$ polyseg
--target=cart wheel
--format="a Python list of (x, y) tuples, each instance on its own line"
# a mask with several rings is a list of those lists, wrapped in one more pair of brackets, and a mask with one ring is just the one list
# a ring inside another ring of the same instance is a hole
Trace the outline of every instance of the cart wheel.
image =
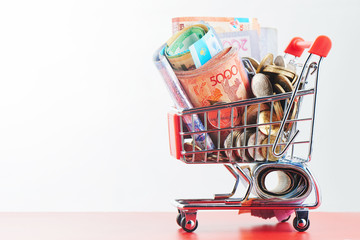
[(288, 218), (282, 220), (281, 222), (283, 222), (283, 223), (288, 221), (290, 219), (291, 215), (289, 215)]
[(181, 213), (177, 213), (179, 214), (177, 215), (176, 220), (177, 224), (181, 227), (181, 222), (182, 218)]
[(296, 230), (300, 232), (304, 232), (305, 231), (309, 228), (310, 224), (310, 220), (309, 219), (305, 220), (307, 219), (300, 219), (299, 221), (297, 217), (295, 217), (293, 221), (293, 225)]
[(198, 226), (198, 221), (197, 219), (195, 223), (191, 220), (187, 222), (186, 223), (186, 219), (184, 216), (181, 220), (181, 227), (182, 227), (184, 231), (188, 232), (192, 232), (196, 230)]

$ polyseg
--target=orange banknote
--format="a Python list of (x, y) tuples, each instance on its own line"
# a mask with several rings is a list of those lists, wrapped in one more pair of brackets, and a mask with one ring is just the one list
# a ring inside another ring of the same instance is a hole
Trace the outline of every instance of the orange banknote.
[(194, 107), (199, 107), (208, 106), (215, 102), (233, 102), (249, 98), (251, 93), (249, 80), (242, 64), (238, 57), (238, 50), (232, 47), (228, 47), (212, 58), (206, 63), (204, 65), (197, 69), (186, 71), (174, 71)]

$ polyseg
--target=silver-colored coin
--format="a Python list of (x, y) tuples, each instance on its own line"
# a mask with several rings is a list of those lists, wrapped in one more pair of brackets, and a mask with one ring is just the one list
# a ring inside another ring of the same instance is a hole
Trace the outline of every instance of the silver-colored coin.
[[(236, 142), (236, 147), (240, 147), (247, 146), (248, 139), (249, 139), (252, 133), (254, 133), (255, 130), (252, 128), (248, 129), (244, 129), (244, 131), (237, 137)], [(238, 149), (237, 152), (241, 159), (245, 162), (252, 162), (253, 160), (253, 159), (248, 152), (247, 149)]]
[(276, 66), (285, 67), (286, 63), (285, 65), (285, 60), (283, 56), (279, 55), (274, 59), (274, 63)]
[[(249, 137), (247, 145), (250, 146), (260, 145), (265, 138), (266, 140), (266, 135), (263, 134), (259, 131), (257, 131), (257, 133), (255, 132)], [(248, 151), (251, 157), (256, 161), (264, 161), (265, 159), (261, 153), (260, 150), (261, 148), (259, 147), (257, 148), (249, 148)], [(257, 142), (255, 145), (256, 137), (257, 135)]]
[(273, 91), (271, 83), (268, 77), (260, 72), (253, 77), (251, 84), (251, 88), (253, 93), (255, 97), (260, 97), (273, 95)]
[[(234, 132), (230, 133), (229, 134), (226, 138), (224, 142), (224, 146), (225, 148), (229, 148), (236, 147), (236, 143), (235, 142), (237, 138), (241, 133), (240, 131), (232, 131)], [(237, 160), (237, 155), (236, 155), (234, 150), (228, 150), (224, 152), (229, 158), (231, 160)]]
[(290, 62), (287, 63), (284, 57), (285, 56), (278, 55), (274, 60), (274, 65), (285, 68), (286, 69), (292, 72), (295, 72), (296, 74), (296, 65), (295, 67), (294, 63)]

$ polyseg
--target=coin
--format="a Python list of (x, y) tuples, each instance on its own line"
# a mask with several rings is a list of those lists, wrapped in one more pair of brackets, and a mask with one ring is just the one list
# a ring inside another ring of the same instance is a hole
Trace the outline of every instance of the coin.
[[(210, 111), (208, 114), (208, 120), (213, 127), (218, 128), (225, 128), (238, 125), (240, 123), (241, 119), (239, 115), (238, 110), (237, 108), (225, 108), (220, 110)], [(216, 102), (214, 105), (220, 104), (224, 102)], [(219, 117), (219, 113), (220, 115), (220, 124), (218, 123)]]
[[(217, 153), (213, 153), (209, 155), (208, 156), (207, 161), (217, 161), (218, 159), (218, 155)], [(219, 161), (227, 160), (227, 158), (223, 156), (223, 155), (219, 153)]]
[(285, 93), (287, 92), (282, 88), (280, 84), (276, 83), (273, 85), (274, 92), (278, 94)]
[(294, 87), (297, 82), (298, 78), (297, 74), (292, 81), (293, 82), (291, 82)]
[(255, 70), (258, 69), (259, 63), (256, 59), (249, 57), (242, 57), (242, 59), (246, 59), (249, 60), (251, 64)]
[(283, 56), (279, 55), (274, 59), (274, 65), (281, 67), (282, 67), (291, 71), (295, 73), (296, 73), (296, 67), (292, 62), (286, 63), (285, 58)]
[[(196, 145), (186, 142), (188, 143), (184, 143), (183, 148), (184, 146), (184, 151), (187, 152), (197, 151), (201, 151), (201, 148)], [(192, 160), (194, 156), (195, 161), (205, 160), (205, 153), (194, 153), (192, 154), (185, 155), (188, 160)]]
[(291, 113), (290, 119), (292, 120), (296, 118), (296, 115), (298, 107), (298, 99), (295, 99), (292, 109), (292, 115)]
[(283, 75), (291, 79), (291, 80), (295, 77), (296, 73), (282, 67), (277, 66), (273, 65), (266, 65), (262, 71), (262, 73), (279, 74)]
[[(262, 111), (270, 109), (268, 108), (270, 107), (266, 104), (260, 104), (260, 111), (259, 108), (259, 104), (255, 104), (247, 107), (246, 116), (246, 125), (255, 124), (256, 124), (257, 120), (258, 113)], [(244, 126), (245, 124), (245, 114), (243, 114), (243, 117), (242, 122)]]
[[(226, 138), (224, 142), (224, 147), (227, 148), (235, 147), (236, 145), (236, 143), (235, 142), (237, 138), (241, 133), (240, 131), (232, 131), (234, 132), (230, 133), (229, 134)], [(231, 150), (226, 150), (225, 153), (228, 156), (229, 160), (237, 160), (237, 155), (234, 153), (237, 151)]]
[[(259, 126), (260, 131), (264, 134), (267, 135), (269, 135), (270, 131), (270, 127), (271, 125), (271, 135), (276, 135), (280, 127), (280, 124), (274, 124), (270, 125), (264, 125)], [(270, 112), (271, 111), (268, 110), (260, 112), (259, 119), (259, 124), (270, 123)], [(276, 114), (274, 110), (271, 121), (274, 122), (281, 120), (279, 119), (278, 119)]]
[[(287, 118), (290, 120), (294, 120), (296, 117), (298, 106), (298, 99), (295, 99), (294, 103), (292, 107), (290, 116)], [(285, 130), (287, 131), (290, 131), (293, 124), (293, 122), (289, 122), (291, 123), (287, 123), (285, 126)]]
[(260, 73), (266, 66), (274, 64), (273, 63), (273, 54), (270, 53), (266, 55), (262, 60), (257, 68), (257, 71), (255, 72)]
[[(262, 141), (267, 137), (259, 131), (257, 133), (255, 132), (249, 137), (247, 145), (250, 146), (260, 145)], [(258, 146), (257, 148), (253, 147), (254, 148), (248, 148), (248, 152), (251, 157), (256, 161), (264, 161), (265, 159), (262, 155), (260, 151), (260, 149)], [(255, 141), (257, 140), (257, 142), (255, 145)]]
[[(263, 158), (268, 160), (269, 161), (275, 161), (279, 159), (279, 157), (274, 156), (272, 153), (272, 146), (270, 147), (264, 147), (260, 148), (260, 151)], [(273, 144), (275, 142), (276, 136), (270, 136), (270, 141), (269, 143), (269, 139), (267, 136), (261, 143), (262, 145), (269, 144)], [(280, 146), (277, 146), (276, 148), (276, 152), (279, 152), (281, 150)]]
[[(276, 112), (279, 119), (282, 119), (283, 115), (283, 108), (285, 105), (285, 100), (281, 100), (280, 102), (281, 104), (278, 103), (274, 104), (274, 108)], [(276, 93), (286, 93), (286, 92), (282, 86), (278, 83), (274, 83), (276, 84), (273, 84), (273, 88)], [(287, 82), (286, 84), (288, 84)]]
[(272, 77), (273, 84), (274, 83), (280, 84), (283, 89), (287, 92), (289, 92), (293, 91), (293, 86), (291, 82), (286, 76), (279, 74), (280, 75), (276, 75), (273, 79)]
[[(252, 133), (254, 133), (255, 130), (252, 128), (248, 129), (244, 129), (244, 131), (237, 137), (236, 142), (236, 147), (238, 147), (247, 146), (248, 140), (250, 137)], [(247, 150), (248, 149), (238, 149), (237, 152), (240, 158), (245, 162), (249, 162), (253, 161), (253, 159), (249, 154)], [(245, 140), (245, 136), (246, 134), (246, 138)]]
[(274, 63), (276, 66), (285, 67), (285, 60), (283, 56), (279, 55), (274, 59)]
[(253, 93), (255, 97), (258, 97), (269, 96), (273, 94), (273, 91), (271, 83), (268, 77), (265, 75), (261, 73), (257, 73), (252, 79), (251, 84), (251, 88)]
[[(284, 112), (282, 106), (279, 101), (275, 101), (273, 107), (274, 105), (274, 111), (276, 115), (278, 120), (281, 120), (283, 118)], [(274, 119), (273, 120), (274, 122)]]
[(219, 156), (219, 161), (227, 160), (228, 159), (221, 154), (220, 153), (218, 157), (217, 153), (211, 153), (213, 154), (209, 154), (207, 158), (207, 162), (215, 162), (213, 161), (217, 162)]

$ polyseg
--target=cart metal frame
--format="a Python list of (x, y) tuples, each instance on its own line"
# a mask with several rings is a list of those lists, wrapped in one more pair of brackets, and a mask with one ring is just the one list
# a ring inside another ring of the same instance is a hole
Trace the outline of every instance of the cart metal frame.
[[(295, 210), (296, 215), (293, 222), (294, 228), (299, 231), (306, 231), (310, 224), (308, 216), (308, 210), (317, 208), (321, 203), (321, 196), (317, 181), (307, 165), (311, 159), (317, 96), (320, 63), (330, 50), (331, 46), (330, 39), (324, 36), (319, 36), (313, 43), (308, 57), (302, 66), (294, 91), (265, 97), (247, 99), (240, 101), (178, 111), (174, 114), (169, 114), (169, 120), (170, 142), (172, 155), (187, 164), (223, 164), (228, 171), (235, 177), (235, 183), (231, 192), (224, 194), (215, 194), (214, 199), (176, 199), (174, 203), (178, 210), (177, 222), (185, 231), (192, 232), (197, 228), (198, 222), (196, 218), (198, 210), (234, 210), (273, 209), (283, 210), (288, 209)], [(243, 204), (253, 190), (254, 186), (249, 165), (253, 164), (254, 169), (264, 164), (275, 164), (268, 160), (269, 150), (265, 161), (249, 163), (240, 158), (235, 158), (233, 154), (226, 155), (222, 153), (246, 149), (264, 148), (271, 149), (273, 156), (279, 157), (276, 164), (300, 164), (310, 179), (312, 192), (315, 196), (315, 201), (310, 204), (284, 204), (274, 201), (269, 201), (264, 204)], [(222, 131), (229, 131), (232, 137), (234, 131), (241, 130), (245, 132), (251, 128), (256, 128), (256, 136), (255, 145), (247, 146), (235, 146), (225, 147), (221, 146), (220, 135)], [(260, 111), (260, 104), (270, 104), (270, 122), (261, 124), (246, 124), (247, 108), (252, 105), (258, 105), (258, 118)], [(193, 151), (185, 151), (184, 144), (190, 140), (195, 143), (195, 136), (204, 135), (204, 142), (209, 134), (217, 134), (218, 138), (214, 149), (197, 149), (193, 143)], [(271, 145), (269, 137), (268, 144), (257, 144), (259, 126), (270, 125), (270, 136), (272, 126), (276, 125), (280, 127), (277, 133), (275, 142)], [(285, 53), (298, 57), (309, 43), (295, 37), (289, 45), (297, 47), (297, 52), (288, 48)], [(299, 114), (302, 101), (305, 96), (312, 96), (312, 109), (311, 116), (300, 118)], [(310, 128), (309, 139), (296, 141), (299, 131), (296, 126), (301, 122), (310, 122)], [(276, 101), (285, 101), (284, 116), (281, 121), (271, 121)], [(220, 116), (223, 109), (231, 109), (231, 126), (226, 128), (220, 128)], [(233, 121), (234, 117), (234, 109), (243, 109), (245, 122), (241, 125), (235, 125)], [(300, 158), (296, 156), (294, 146), (308, 144), (308, 153), (306, 158)], [(206, 120), (209, 113), (215, 111), (218, 115), (218, 128), (211, 128)], [(205, 129), (201, 131), (195, 131), (194, 116), (203, 116)], [(246, 186), (246, 190), (242, 198), (233, 198), (240, 181)], [(187, 131), (183, 128), (185, 118), (192, 118), (192, 128)], [(312, 88), (306, 89), (309, 76), (316, 73), (314, 84)], [(297, 104), (297, 112), (295, 118), (288, 119), (293, 104)], [(310, 62), (313, 55), (319, 56), (318, 61)], [(292, 124), (290, 130), (285, 128), (286, 124)]]

